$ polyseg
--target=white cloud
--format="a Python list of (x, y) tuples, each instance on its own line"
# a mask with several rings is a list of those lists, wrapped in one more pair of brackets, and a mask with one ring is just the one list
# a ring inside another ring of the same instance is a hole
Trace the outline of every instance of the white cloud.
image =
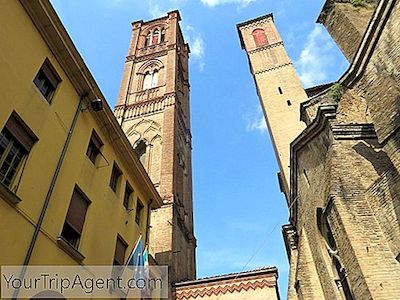
[(188, 25), (187, 26), (183, 26), (183, 33), (185, 37), (186, 42), (190, 43), (189, 44), (190, 49), (191, 53), (190, 52), (191, 61), (195, 63), (198, 67), (200, 71), (203, 71), (205, 64), (205, 45), (204, 41), (202, 37), (192, 26)]
[(152, 1), (150, 1), (149, 4), (149, 12), (152, 18), (157, 18), (161, 17), (166, 16), (168, 12), (174, 10), (172, 9), (164, 10), (160, 9), (160, 6)]
[(312, 31), (307, 36), (304, 47), (301, 52), (300, 57), (295, 63), (299, 72), (300, 78), (305, 87), (309, 87), (323, 82), (327, 80), (328, 76), (327, 72), (334, 62), (334, 55), (332, 51), (335, 46), (329, 35), (323, 29), (321, 25), (315, 25)]
[(253, 131), (257, 131), (261, 133), (262, 134), (266, 134), (267, 132), (267, 125), (265, 119), (265, 118), (260, 107), (258, 107), (258, 108), (254, 113), (254, 111), (245, 115), (244, 118), (247, 124), (246, 125), (246, 129), (248, 132)]
[(256, 1), (258, 0), (201, 0), (202, 3), (210, 7), (214, 7), (219, 5), (228, 4), (237, 4), (241, 6), (241, 7), (245, 7), (249, 5), (251, 3)]

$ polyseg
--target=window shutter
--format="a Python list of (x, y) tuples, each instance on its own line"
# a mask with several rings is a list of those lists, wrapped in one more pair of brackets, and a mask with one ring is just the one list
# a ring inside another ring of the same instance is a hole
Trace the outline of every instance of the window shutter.
[(38, 140), (28, 128), (17, 115), (13, 112), (9, 119), (8, 120), (5, 126), (10, 132), (18, 141), (28, 152), (30, 151), (34, 143)]
[(115, 251), (115, 257), (114, 259), (116, 263), (120, 265), (124, 265), (125, 259), (125, 254), (127, 246), (125, 242), (119, 237), (117, 237), (117, 239)]
[(88, 202), (82, 194), (75, 188), (70, 204), (67, 215), (66, 222), (75, 230), (79, 233), (83, 232), (82, 231), (85, 218), (88, 206)]
[(48, 79), (52, 85), (54, 89), (56, 88), (59, 82), (61, 82), (61, 79), (57, 74), (55, 70), (51, 65), (49, 61), (46, 59), (42, 67), (42, 69), (45, 75)]

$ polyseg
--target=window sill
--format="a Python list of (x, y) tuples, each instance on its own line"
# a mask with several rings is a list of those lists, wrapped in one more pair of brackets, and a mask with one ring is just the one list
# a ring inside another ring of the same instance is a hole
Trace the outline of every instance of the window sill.
[(81, 253), (74, 247), (63, 238), (64, 237), (59, 236), (57, 239), (57, 242), (59, 246), (60, 247), (64, 250), (72, 257), (76, 260), (76, 261), (81, 262), (85, 259), (85, 256)]
[(22, 199), (20, 198), (6, 186), (2, 183), (0, 183), (0, 196), (8, 202), (15, 205), (22, 201)]

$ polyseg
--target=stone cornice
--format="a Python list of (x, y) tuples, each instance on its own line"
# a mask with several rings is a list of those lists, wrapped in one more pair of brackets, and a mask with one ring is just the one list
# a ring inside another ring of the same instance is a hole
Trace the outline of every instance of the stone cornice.
[(168, 93), (166, 95), (141, 102), (137, 102), (126, 106), (124, 105), (120, 105), (115, 107), (114, 112), (117, 119), (123, 117), (125, 120), (139, 116), (148, 114), (164, 110), (165, 108), (170, 106), (175, 105), (175, 93)]
[(336, 125), (332, 125), (332, 131), (333, 135), (336, 140), (348, 140), (369, 139), (376, 139), (377, 137), (374, 128), (373, 124), (334, 124)]

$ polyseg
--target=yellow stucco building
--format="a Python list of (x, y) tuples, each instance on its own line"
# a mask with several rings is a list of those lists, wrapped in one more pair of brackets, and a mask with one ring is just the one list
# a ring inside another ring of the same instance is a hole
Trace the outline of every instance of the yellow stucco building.
[(34, 1), (0, 1), (0, 80), (1, 84), (0, 123), (0, 265), (103, 265), (124, 264), (141, 234), (144, 245), (148, 240), (147, 236), (150, 210), (161, 206), (161, 199), (96, 83), (48, 0)]

